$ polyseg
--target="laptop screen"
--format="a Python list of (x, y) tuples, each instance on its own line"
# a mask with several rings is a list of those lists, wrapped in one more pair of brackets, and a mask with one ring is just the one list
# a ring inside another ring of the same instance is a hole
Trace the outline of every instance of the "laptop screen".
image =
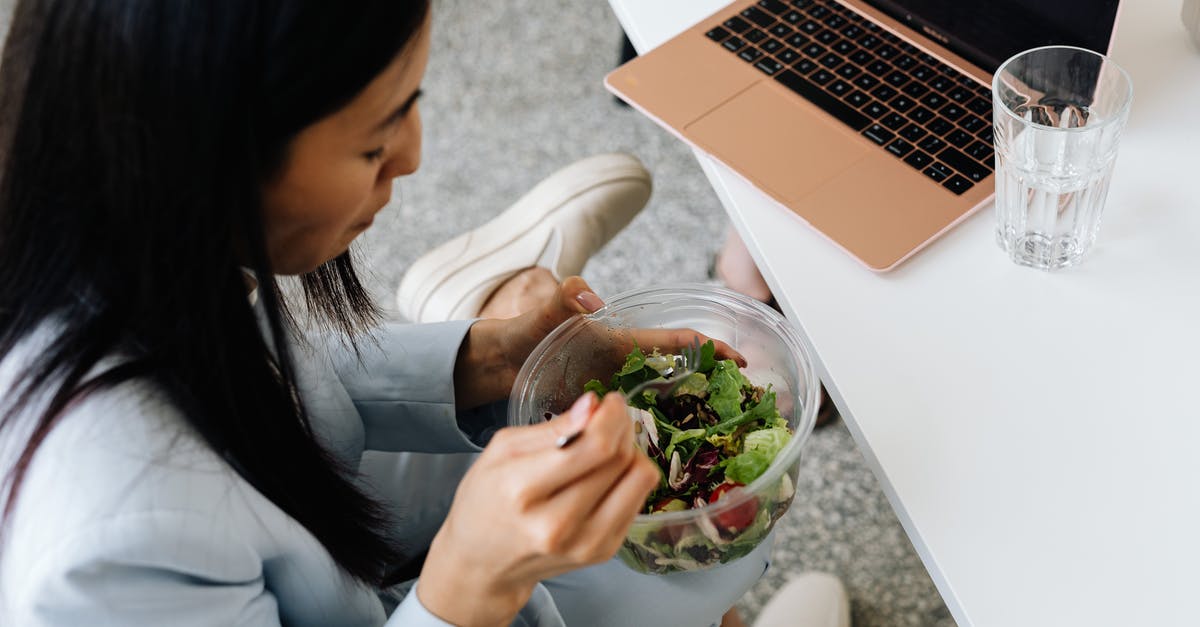
[(1107, 54), (1119, 0), (863, 0), (926, 35), (992, 74), (1007, 59), (1020, 51), (1047, 45), (1072, 45)]

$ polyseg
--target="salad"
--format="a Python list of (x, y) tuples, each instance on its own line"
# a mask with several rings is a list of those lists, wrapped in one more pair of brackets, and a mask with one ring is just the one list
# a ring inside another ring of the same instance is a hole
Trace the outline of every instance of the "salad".
[[(774, 391), (749, 382), (733, 360), (716, 360), (714, 343), (710, 340), (701, 347), (700, 366), (663, 398), (649, 389), (628, 400), (635, 423), (637, 446), (657, 464), (661, 472), (660, 484), (648, 497), (643, 513), (652, 515), (689, 510), (740, 497), (743, 502), (709, 517), (702, 515), (672, 524), (636, 523), (621, 552), (626, 562), (641, 571), (660, 573), (701, 568), (741, 557), (757, 546), (789, 504), (794, 490), (786, 472), (775, 485), (747, 499), (741, 489), (763, 475), (793, 434), (778, 410)], [(670, 379), (680, 370), (681, 358), (655, 349), (647, 355), (636, 345), (607, 383), (592, 378), (583, 388), (602, 395), (612, 390), (626, 393), (647, 380)]]

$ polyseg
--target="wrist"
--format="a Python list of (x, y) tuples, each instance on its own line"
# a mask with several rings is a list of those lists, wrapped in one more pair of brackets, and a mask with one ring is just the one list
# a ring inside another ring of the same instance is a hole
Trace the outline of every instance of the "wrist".
[(425, 609), (445, 621), (461, 627), (507, 626), (530, 598), (535, 584), (506, 581), (502, 573), (493, 573), (487, 569), (487, 565), (464, 556), (449, 548), (461, 544), (446, 540), (441, 530), (433, 541), (416, 589), (418, 599)]
[(475, 407), (506, 398), (510, 391), (520, 364), (512, 364), (504, 338), (504, 321), (484, 319), (477, 322), (471, 326), (459, 352), (454, 371), (455, 385), (455, 400), (460, 408)]

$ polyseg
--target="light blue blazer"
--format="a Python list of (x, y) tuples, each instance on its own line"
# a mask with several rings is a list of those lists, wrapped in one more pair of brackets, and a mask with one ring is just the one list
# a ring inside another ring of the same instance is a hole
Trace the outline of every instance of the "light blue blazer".
[[(309, 532), (254, 489), (203, 443), (161, 393), (144, 383), (131, 383), (92, 396), (72, 407), (42, 445), (32, 463), (0, 547), (0, 624), (24, 627), (94, 625), (146, 626), (271, 625), (309, 626), (446, 625), (424, 609), (408, 586), (381, 593), (346, 577)], [(452, 378), (456, 354), (471, 322), (453, 322), (428, 325), (385, 324), (376, 335), (377, 345), (364, 343), (361, 363), (338, 343), (315, 340), (295, 349), (299, 380), (315, 429), (335, 453), (357, 468), (365, 451), (479, 452), (477, 444), (503, 423), (501, 412), (456, 413)], [(704, 625), (713, 623), (764, 571), (769, 542), (752, 555), (720, 569), (675, 577), (640, 576), (614, 562), (577, 572), (539, 586), (514, 625), (564, 625), (564, 614), (573, 625)], [(401, 540), (422, 542), (440, 522), (459, 477), (453, 469), (437, 470), (444, 458), (426, 455), (377, 457), (369, 482), (402, 516), (425, 513), (424, 530), (397, 526)], [(0, 361), (0, 395), (7, 395), (14, 376), (51, 336), (43, 330)], [(7, 471), (22, 440), (8, 435), (0, 443), (0, 470)]]

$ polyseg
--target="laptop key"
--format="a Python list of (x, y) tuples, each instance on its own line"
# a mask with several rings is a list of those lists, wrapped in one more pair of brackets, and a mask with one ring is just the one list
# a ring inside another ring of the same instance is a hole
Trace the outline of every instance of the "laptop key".
[(769, 27), (775, 22), (774, 18), (756, 7), (751, 7), (741, 11), (741, 16), (757, 25), (761, 27)]
[(850, 105), (860, 109), (871, 99), (863, 92), (856, 90), (849, 94), (844, 98)]
[(992, 113), (992, 103), (990, 99), (976, 98), (975, 99), (967, 103), (966, 108), (967, 108), (978, 115), (985, 118), (990, 117)]
[(889, 45), (885, 45), (875, 50), (875, 54), (882, 59), (889, 59), (894, 57), (899, 54), (899, 50)]
[(751, 25), (741, 18), (736, 16), (724, 22), (724, 26), (735, 33), (742, 33), (750, 29)]
[(849, 22), (845, 18), (839, 15), (833, 15), (824, 20), (825, 25), (832, 29), (839, 29), (846, 25)]
[(866, 67), (868, 71), (877, 76), (883, 76), (889, 72), (891, 68), (888, 64), (881, 61), (875, 61)]
[(755, 48), (745, 48), (737, 55), (745, 61), (753, 63), (763, 55), (762, 51)]
[(959, 148), (963, 148), (973, 141), (975, 139), (969, 134), (961, 129), (957, 129), (946, 136), (946, 141)]
[(939, 92), (945, 93), (948, 90), (959, 91), (960, 88), (955, 87), (955, 83), (949, 78), (945, 76), (938, 76), (929, 81), (930, 87)]
[(802, 49), (803, 53), (813, 59), (819, 58), (821, 54), (825, 52), (825, 48), (816, 43), (811, 43)]
[(793, 65), (793, 69), (797, 71), (798, 73), (806, 75), (808, 74), (818, 67), (814, 62), (808, 59), (802, 59)]
[(980, 141), (976, 141), (964, 150), (967, 154), (987, 165), (991, 163), (994, 155), (992, 147)]
[(872, 49), (876, 47), (881, 43), (880, 39), (873, 35), (869, 35), (864, 37), (858, 41), (859, 45), (867, 49)]
[(918, 65), (917, 67), (910, 70), (910, 75), (917, 80), (922, 81), (926, 81), (934, 76), (934, 70), (926, 65)]
[(782, 23), (778, 23), (770, 28), (770, 33), (779, 38), (785, 40), (795, 32), (789, 27)]
[(930, 89), (920, 82), (913, 81), (904, 87), (903, 92), (909, 96), (915, 98), (920, 98)]
[(767, 39), (760, 46), (763, 51), (768, 53), (773, 54), (782, 49), (783, 49), (783, 44), (777, 40), (773, 39)]
[(952, 177), (947, 181), (943, 183), (943, 186), (958, 195), (962, 194), (969, 190), (974, 184), (961, 176), (956, 175)]
[(919, 54), (919, 58), (923, 63), (934, 66), (938, 65), (939, 63), (937, 59), (931, 55), (927, 53), (921, 52)]
[(915, 150), (904, 159), (905, 163), (906, 163), (920, 171), (933, 162), (933, 159), (926, 153), (920, 150)]
[(808, 44), (810, 40), (802, 34), (796, 33), (788, 37), (786, 41), (791, 47), (798, 49)]
[(994, 145), (994, 140), (993, 129), (991, 125), (988, 125), (985, 129), (977, 134), (980, 140), (990, 145)]
[(847, 63), (838, 68), (837, 73), (845, 79), (852, 79), (861, 72), (855, 65)]
[(819, 62), (827, 68), (831, 69), (835, 68), (843, 62), (843, 58), (834, 53), (829, 53), (820, 58)]
[(843, 96), (852, 91), (852, 87), (846, 81), (838, 80), (827, 87), (828, 91), (838, 96)]
[(886, 76), (884, 80), (886, 81), (894, 87), (898, 88), (907, 83), (909, 79), (907, 75), (897, 70)]
[(924, 124), (935, 116), (935, 114), (927, 108), (919, 106), (907, 112), (908, 117), (919, 124)]
[(850, 60), (859, 65), (864, 67), (870, 64), (874, 60), (871, 54), (863, 50), (859, 50), (850, 56)]
[(930, 123), (928, 125), (929, 130), (939, 136), (943, 136), (955, 128), (953, 125), (947, 121), (941, 118), (937, 118)]
[(725, 39), (730, 35), (729, 31), (722, 27), (717, 27), (705, 33), (707, 37), (715, 41), (719, 42)]
[(829, 30), (823, 30), (814, 35), (814, 39), (826, 45), (829, 45), (838, 40), (837, 34)]
[(755, 67), (769, 76), (772, 76), (783, 69), (783, 65), (774, 59), (768, 58), (764, 58), (756, 63)]
[(744, 38), (751, 43), (757, 43), (767, 38), (766, 32), (756, 28), (751, 30), (750, 30), (743, 34)]
[(807, 11), (810, 16), (819, 20), (824, 18), (831, 14), (831, 12), (826, 6), (815, 5), (808, 9)]
[(973, 115), (969, 115), (964, 119), (959, 121), (959, 126), (967, 131), (971, 133), (976, 133), (988, 124), (981, 118)]
[(861, 108), (864, 113), (873, 118), (878, 118), (890, 112), (888, 109), (877, 101), (871, 100), (867, 105)]
[(939, 183), (945, 180), (954, 173), (943, 165), (935, 162), (930, 165), (929, 167), (922, 171), (926, 176)]
[(784, 3), (778, 0), (760, 0), (758, 3), (759, 6), (777, 15), (785, 12), (789, 10), (789, 7)]
[(915, 124), (910, 124), (901, 131), (899, 135), (912, 142), (917, 142), (929, 133), (923, 128)]
[(880, 145), (885, 145), (895, 138), (895, 134), (879, 124), (873, 124), (862, 132), (863, 136)]
[(901, 157), (905, 156), (914, 149), (913, 145), (903, 139), (896, 139), (886, 146), (886, 150), (896, 156)]
[(900, 95), (890, 101), (890, 104), (893, 108), (902, 113), (915, 106), (915, 102), (904, 95)]
[(794, 63), (801, 58), (797, 52), (789, 48), (785, 48), (775, 55), (783, 63), (789, 65)]
[(956, 121), (966, 114), (966, 110), (957, 105), (958, 104), (951, 103), (941, 109), (940, 114), (944, 117), (949, 119), (952, 121)]
[(722, 42), (722, 45), (731, 52), (736, 52), (746, 46), (746, 43), (738, 37), (732, 37)]
[(791, 2), (792, 6), (797, 8), (802, 9), (813, 4), (813, 0), (792, 0)]
[(866, 73), (862, 73), (854, 80), (854, 84), (864, 90), (870, 90), (878, 84), (878, 79)]
[(852, 24), (841, 30), (842, 35), (850, 39), (855, 39), (861, 36), (866, 32), (861, 27), (855, 24)]
[(898, 130), (907, 124), (908, 122), (904, 117), (899, 114), (894, 112), (891, 112), (880, 121), (885, 126), (893, 130)]
[(920, 148), (931, 154), (936, 154), (946, 146), (945, 142), (939, 138), (931, 135), (932, 136), (927, 137), (918, 144)]
[(875, 97), (883, 101), (887, 101), (896, 96), (898, 92), (887, 84), (883, 84), (873, 90), (872, 93)]
[(894, 64), (901, 69), (907, 70), (917, 64), (917, 61), (910, 56), (906, 55), (902, 55), (893, 61)]
[(970, 157), (953, 147), (947, 147), (937, 154), (938, 159), (945, 163), (972, 181), (977, 182), (981, 181), (990, 174), (990, 169), (984, 166)]
[(776, 75), (776, 80), (782, 84), (857, 131), (867, 127), (871, 119), (826, 92), (811, 81), (790, 70), (784, 70)]
[(821, 30), (820, 24), (814, 21), (809, 20), (801, 24), (799, 28), (804, 32), (811, 35), (816, 33)]
[(783, 16), (783, 20), (791, 24), (797, 24), (804, 20), (805, 16), (801, 13), (793, 10), (794, 11), (790, 11)]
[(850, 42), (845, 40), (842, 40), (835, 43), (832, 47), (834, 51), (845, 56), (849, 56), (858, 49)]
[(930, 93), (920, 100), (923, 104), (931, 109), (936, 110), (942, 106), (947, 102), (945, 98), (939, 94), (935, 93)]
[(949, 99), (957, 103), (964, 104), (968, 103), (974, 97), (971, 91), (970, 91), (960, 86), (955, 87), (946, 94)]

